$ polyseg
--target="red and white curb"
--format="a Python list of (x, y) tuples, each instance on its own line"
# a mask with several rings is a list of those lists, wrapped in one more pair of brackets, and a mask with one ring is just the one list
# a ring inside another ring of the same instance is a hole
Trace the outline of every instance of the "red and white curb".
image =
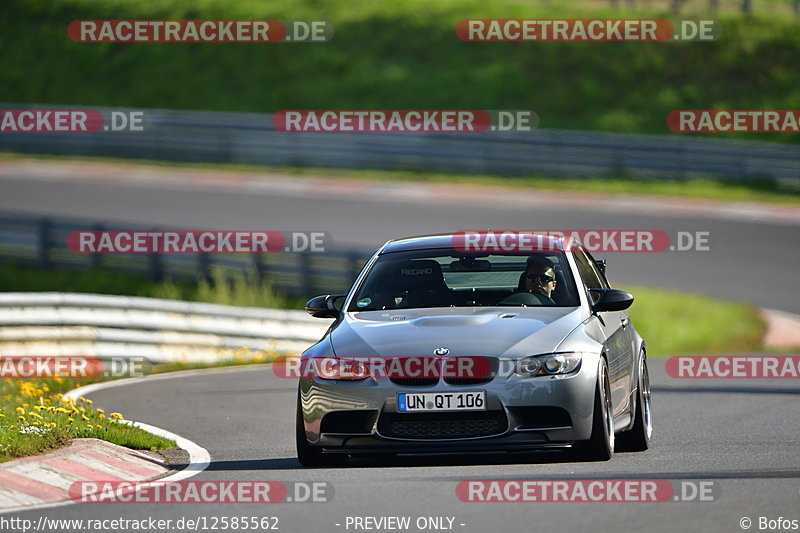
[(795, 349), (800, 347), (800, 315), (777, 310), (767, 309), (760, 309), (761, 317), (765, 321), (767, 328), (763, 341), (764, 345), (769, 348), (784, 349)]
[(70, 446), (42, 456), (18, 459), (0, 466), (0, 510), (7, 510), (58, 502), (69, 499), (68, 490), (73, 483), (84, 481), (144, 481), (162, 477), (172, 470), (169, 466), (154, 458), (120, 446), (96, 439), (74, 439)]
[[(209, 452), (188, 439), (163, 429), (145, 423), (130, 421), (121, 421), (140, 428), (152, 434), (172, 440), (189, 454), (189, 464), (182, 470), (174, 471), (167, 465), (153, 457), (121, 446), (95, 439), (74, 439), (69, 447), (57, 450), (46, 455), (16, 459), (0, 465), (0, 514), (61, 506), (76, 503), (71, 500), (68, 493), (69, 488), (75, 481), (125, 481), (146, 482), (158, 479), (158, 483), (178, 481), (189, 478), (205, 470), (211, 462)], [(147, 380), (149, 378), (134, 378), (93, 384), (70, 391), (65, 395), (74, 399), (105, 389)], [(166, 379), (188, 373), (167, 374), (152, 378)]]

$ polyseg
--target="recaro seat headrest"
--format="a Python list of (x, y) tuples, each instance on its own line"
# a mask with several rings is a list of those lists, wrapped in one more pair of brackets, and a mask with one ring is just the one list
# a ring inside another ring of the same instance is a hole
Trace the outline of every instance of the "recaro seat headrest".
[(412, 260), (401, 263), (396, 270), (395, 281), (397, 284), (407, 289), (417, 288), (422, 289), (434, 289), (447, 288), (440, 264), (434, 260)]

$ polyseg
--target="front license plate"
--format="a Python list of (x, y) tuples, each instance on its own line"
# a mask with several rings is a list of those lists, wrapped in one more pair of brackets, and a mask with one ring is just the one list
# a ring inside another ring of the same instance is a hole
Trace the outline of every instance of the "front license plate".
[(482, 411), (486, 410), (486, 395), (485, 391), (471, 392), (435, 393), (398, 393), (398, 412), (404, 412), (454, 411)]

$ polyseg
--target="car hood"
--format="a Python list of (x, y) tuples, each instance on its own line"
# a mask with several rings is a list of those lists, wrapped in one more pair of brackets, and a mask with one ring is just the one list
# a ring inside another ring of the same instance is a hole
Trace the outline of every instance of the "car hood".
[(432, 356), (435, 349), (446, 346), (452, 356), (486, 356), (519, 357), (552, 351), (584, 318), (580, 308), (546, 307), (494, 307), (490, 308), (440, 308), (346, 313), (342, 321), (330, 334), (335, 355), (342, 357), (355, 356)]

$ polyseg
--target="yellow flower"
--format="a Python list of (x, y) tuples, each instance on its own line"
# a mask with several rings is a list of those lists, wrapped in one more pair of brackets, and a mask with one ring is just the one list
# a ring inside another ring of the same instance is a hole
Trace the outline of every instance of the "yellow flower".
[(84, 397), (80, 397), (80, 400), (88, 404), (93, 404), (93, 401), (89, 399)]
[(83, 420), (85, 421), (89, 421), (90, 419), (85, 415), (81, 415)]
[(101, 414), (103, 414), (105, 411), (102, 409), (98, 409), (100, 408), (96, 409), (96, 413), (97, 412)]
[(24, 421), (25, 420), (24, 416), (18, 416), (18, 420), (20, 421)]
[(68, 420), (70, 423), (74, 422), (74, 419), (70, 417), (69, 419), (68, 417)]
[(100, 414), (99, 417), (101, 419), (106, 419), (106, 416), (102, 414)]
[(114, 412), (109, 415), (110, 417), (118, 420), (122, 420), (124, 418), (122, 414), (117, 412)]
[(16, 410), (17, 413), (21, 415), (24, 415), (25, 411), (22, 407), (17, 407)]
[(0, 417), (5, 417), (5, 414), (1, 413), (0, 412)]
[(93, 429), (94, 428), (93, 425), (89, 424), (88, 424), (85, 426), (89, 429)]

